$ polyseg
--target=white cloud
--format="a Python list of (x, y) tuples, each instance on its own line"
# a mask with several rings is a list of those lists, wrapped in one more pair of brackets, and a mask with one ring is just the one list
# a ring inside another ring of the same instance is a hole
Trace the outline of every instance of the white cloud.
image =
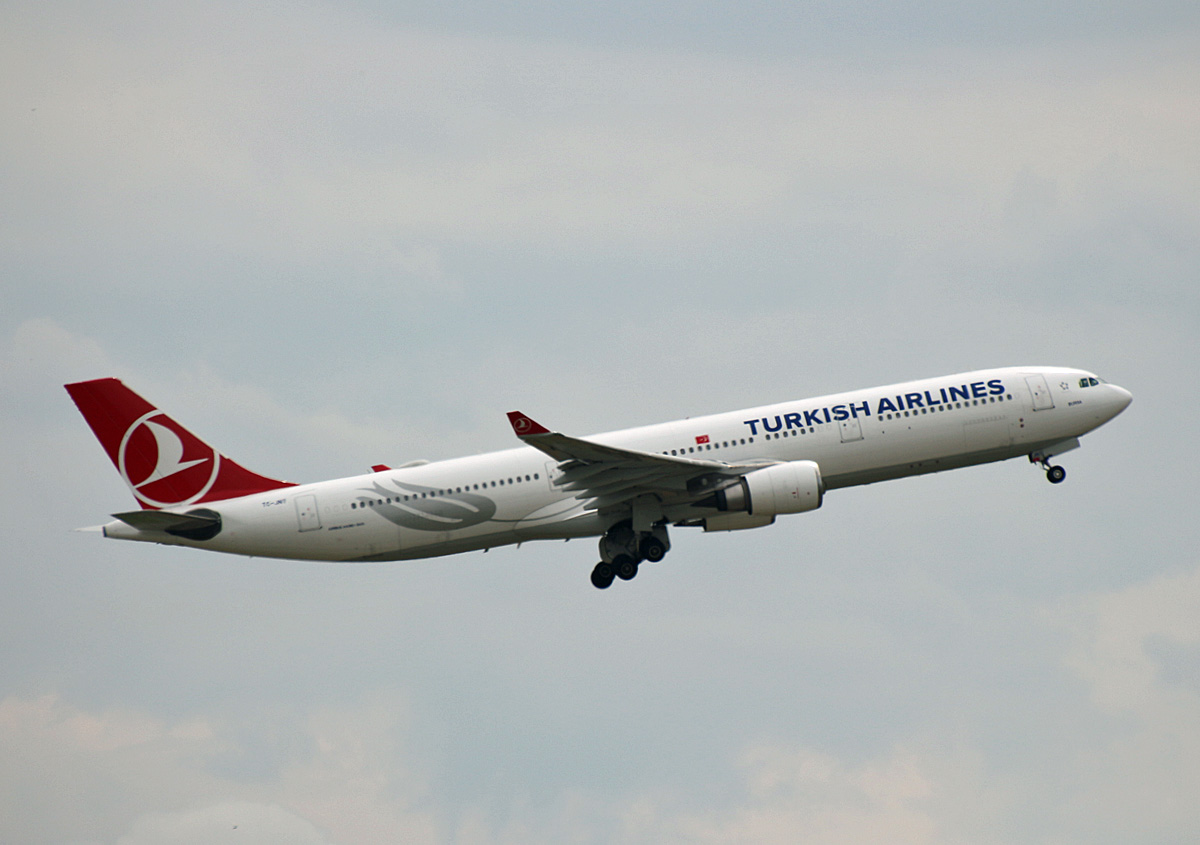
[(805, 749), (788, 751), (768, 747), (751, 750), (741, 762), (747, 779), (748, 801), (725, 818), (697, 824), (696, 831), (702, 841), (794, 842), (798, 836), (812, 843), (857, 843), (884, 840), (897, 843), (925, 843), (935, 841), (936, 824), (927, 805), (934, 788), (917, 757), (900, 751), (887, 759), (855, 767), (846, 766), (832, 756)]
[(173, 725), (126, 708), (92, 712), (66, 704), (53, 694), (30, 699), (8, 696), (0, 704), (0, 838), (10, 841), (61, 840), (84, 837), (109, 840), (127, 817), (151, 807), (211, 791), (215, 783), (203, 770), (203, 761), (227, 748), (204, 719), (187, 720)]
[[(1073, 48), (1013, 55), (944, 51), (882, 66), (575, 48), (517, 39), (454, 36), (301, 7), (282, 33), (275, 17), (216, 6), (191, 15), (167, 46), (155, 35), (69, 25), (10, 54), (5, 67), (10, 105), (36, 103), (37, 111), (9, 141), (7, 154), (24, 168), (31, 207), (40, 209), (47, 190), (110, 236), (163, 238), (239, 252), (268, 250), (282, 259), (374, 261), (401, 277), (454, 288), (435, 254), (444, 240), (562, 250), (661, 249), (781, 224), (802, 229), (851, 221), (916, 248), (956, 242), (966, 230), (986, 235), (1001, 218), (1011, 183), (1023, 171), (1045, 180), (1072, 210), (1078, 187), (1089, 171), (1115, 156), (1180, 193), (1200, 181), (1190, 150), (1200, 78), (1191, 43), (1173, 39), (1157, 45), (1155, 60)], [(34, 212), (13, 241), (58, 242), (45, 217)]]
[(313, 758), (283, 770), (279, 789), (304, 816), (335, 833), (341, 842), (435, 842), (440, 832), (433, 814), (428, 810), (428, 793), (424, 774), (411, 764), (411, 751), (404, 745), (410, 731), (403, 702), (392, 696), (353, 708), (328, 708), (312, 713), (305, 728), (315, 747)]
[(82, 378), (95, 377), (97, 373), (108, 374), (116, 370), (116, 366), (102, 346), (93, 339), (71, 332), (55, 320), (47, 317), (31, 317), (20, 322), (14, 329), (0, 358), (0, 391), (29, 391), (44, 388), (47, 383), (60, 384)]
[(1106, 713), (1135, 715), (1148, 722), (1165, 728), (1185, 719), (1200, 740), (1200, 689), (1177, 686), (1161, 679), (1161, 664), (1153, 655), (1152, 646), (1159, 641), (1200, 649), (1200, 568), (1186, 573), (1160, 577), (1122, 590), (1077, 601), (1064, 618), (1075, 636), (1075, 645), (1067, 661), (1070, 668), (1088, 683), (1094, 703)]
[(0, 702), (0, 839), (7, 841), (60, 841), (87, 837), (109, 842), (124, 828), (119, 844), (209, 842), (238, 826), (240, 836), (254, 842), (357, 843), (435, 842), (439, 834), (433, 815), (423, 808), (426, 798), (420, 778), (406, 765), (404, 702), (392, 695), (361, 706), (316, 710), (300, 723), (276, 712), (274, 730), (289, 737), (284, 757), (268, 775), (240, 777), (227, 773), (228, 763), (263, 752), (241, 742), (242, 724), (199, 717), (172, 722), (127, 709), (94, 712), (68, 704), (53, 694), (30, 699), (11, 696)]
[(326, 839), (314, 825), (277, 805), (230, 801), (199, 808), (172, 812), (147, 814), (134, 821), (129, 833), (118, 838), (117, 845), (207, 845), (232, 838), (257, 845), (327, 845), (331, 840)]
[[(1154, 832), (1169, 839), (1172, 831), (1200, 831), (1200, 812), (1194, 798), (1200, 791), (1200, 687), (1193, 669), (1200, 661), (1200, 567), (1178, 573), (1161, 576), (1123, 589), (1070, 602), (1054, 611), (1059, 623), (1071, 634), (1073, 642), (1064, 662), (1087, 687), (1094, 706), (1109, 719), (1109, 731), (1081, 753), (1078, 767), (1082, 783), (1078, 792), (1065, 806), (1065, 814), (1080, 828), (1104, 824), (1109, 831), (1147, 834)], [(1169, 673), (1164, 651), (1181, 653), (1185, 670), (1176, 678)]]
[(989, 843), (1007, 841), (995, 825), (1007, 800), (1002, 790), (984, 782), (978, 755), (961, 749), (947, 753), (898, 747), (879, 757), (855, 763), (811, 748), (760, 745), (746, 749), (737, 765), (739, 793), (704, 810), (692, 810), (679, 797), (645, 796), (624, 808), (624, 842), (729, 843), (790, 843), (800, 841), (822, 845), (881, 842), (929, 845), (936, 843)]

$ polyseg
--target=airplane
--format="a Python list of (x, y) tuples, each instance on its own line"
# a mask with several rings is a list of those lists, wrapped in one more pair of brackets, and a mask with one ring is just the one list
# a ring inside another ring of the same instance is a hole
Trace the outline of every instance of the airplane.
[(1083, 370), (1054, 367), (1013, 367), (975, 371), (645, 426), (579, 438), (555, 432), (518, 410), (507, 414), (519, 448), (435, 462), (413, 461), (394, 468), (377, 463), (368, 474), (299, 485), (256, 474), (220, 453), (114, 377), (64, 385), (142, 509), (112, 514), (115, 520), (95, 528), (109, 538), (185, 546), (251, 556), (334, 562), (412, 560), (539, 540), (598, 537), (600, 562), (592, 569), (591, 582), (599, 590), (636, 576), (643, 562), (659, 563), (670, 549), (669, 528), (697, 527), (707, 532), (767, 527), (779, 516), (821, 508), (827, 491), (1026, 456), (1056, 485), (1065, 479), (1065, 469), (1050, 460), (1079, 446), (1079, 438), (1120, 414), (1132, 401), (1132, 393)]

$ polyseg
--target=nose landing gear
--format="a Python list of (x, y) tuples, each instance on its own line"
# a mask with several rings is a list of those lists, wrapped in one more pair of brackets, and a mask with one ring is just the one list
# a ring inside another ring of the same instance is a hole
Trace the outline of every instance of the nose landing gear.
[(638, 573), (640, 563), (644, 561), (656, 563), (662, 560), (670, 547), (666, 526), (657, 526), (648, 532), (634, 532), (631, 521), (626, 520), (611, 527), (600, 539), (599, 546), (601, 562), (596, 565), (591, 574), (591, 583), (598, 589), (608, 589), (617, 577), (625, 581), (633, 580)]
[(1049, 464), (1050, 456), (1048, 455), (1031, 454), (1029, 457), (1030, 463), (1040, 464), (1045, 470), (1048, 481), (1053, 484), (1058, 484), (1063, 482), (1066, 477), (1066, 469), (1060, 466)]
[(1061, 483), (1065, 480), (1066, 472), (1062, 467), (1051, 465), (1050, 459), (1080, 446), (1078, 438), (1071, 438), (1040, 449), (1029, 454), (1029, 462), (1040, 465), (1045, 469), (1047, 478), (1050, 483), (1057, 484)]

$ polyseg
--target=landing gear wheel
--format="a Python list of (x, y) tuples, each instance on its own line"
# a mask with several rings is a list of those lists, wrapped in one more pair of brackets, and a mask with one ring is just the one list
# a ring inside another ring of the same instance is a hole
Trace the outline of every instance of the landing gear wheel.
[(613, 567), (610, 563), (601, 562), (596, 565), (591, 574), (591, 581), (594, 587), (602, 590), (606, 589), (612, 585), (615, 575)]
[(638, 574), (638, 565), (635, 559), (631, 556), (622, 554), (617, 556), (614, 560), (612, 566), (615, 571), (616, 576), (626, 581), (632, 580)]
[(1051, 483), (1056, 484), (1063, 482), (1066, 476), (1066, 472), (1064, 468), (1060, 466), (1051, 466), (1047, 468), (1047, 478)]
[(652, 563), (656, 563), (662, 560), (665, 555), (667, 550), (663, 542), (656, 537), (652, 536), (648, 536), (641, 541), (639, 549), (643, 558)]

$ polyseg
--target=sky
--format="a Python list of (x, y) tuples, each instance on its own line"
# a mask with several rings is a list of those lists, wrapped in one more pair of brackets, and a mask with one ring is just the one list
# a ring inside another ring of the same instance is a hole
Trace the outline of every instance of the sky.
[[(0, 542), (0, 841), (31, 843), (733, 843), (1173, 843), (1200, 839), (1200, 542), (1191, 469), (1200, 459), (1193, 387), (1200, 361), (1200, 7), (1180, 2), (825, 3), (538, 2), (16, 3), (0, 7)], [(504, 413), (515, 408), (575, 436), (980, 367), (1054, 364), (1089, 369), (1133, 392), (1132, 406), (1061, 459), (1069, 479), (1053, 486), (1023, 460), (831, 492), (820, 510), (758, 530), (707, 536), (678, 528), (666, 561), (603, 593), (590, 587), (594, 542), (537, 543), (428, 561), (348, 566), (237, 558), (76, 534), (134, 503), (61, 385), (117, 375), (238, 462), (269, 476), (305, 482), (363, 472), (372, 464), (453, 457), (513, 446)]]

